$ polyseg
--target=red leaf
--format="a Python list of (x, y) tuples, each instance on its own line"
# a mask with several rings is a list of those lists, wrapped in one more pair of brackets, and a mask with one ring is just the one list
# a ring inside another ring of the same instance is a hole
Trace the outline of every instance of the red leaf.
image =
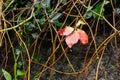
[(79, 38), (81, 43), (84, 45), (88, 43), (88, 36), (85, 31), (81, 30), (82, 29), (77, 29), (77, 31), (79, 34)]
[(70, 27), (71, 26), (67, 26), (64, 28), (59, 30), (58, 33), (58, 34), (62, 36), (66, 36), (70, 34), (74, 31), (74, 28)]
[(84, 45), (88, 43), (88, 35), (85, 33), (86, 32), (80, 29), (74, 30), (75, 29), (69, 26), (67, 26), (64, 28), (59, 30), (58, 33), (58, 34), (62, 36), (66, 36), (66, 40), (65, 38), (66, 43), (70, 49), (74, 44), (75, 44), (79, 41), (78, 40), (80, 40), (80, 42)]
[(66, 43), (70, 49), (74, 44), (76, 44), (78, 42), (79, 38), (79, 33), (76, 31), (73, 32), (73, 33), (67, 36), (66, 37), (65, 42), (66, 40)]

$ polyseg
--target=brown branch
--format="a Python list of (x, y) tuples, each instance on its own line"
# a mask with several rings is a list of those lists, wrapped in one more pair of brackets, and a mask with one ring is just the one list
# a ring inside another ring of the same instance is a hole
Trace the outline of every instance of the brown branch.
[[(2, 15), (2, 2), (0, 0), (0, 31), (2, 28), (2, 21), (1, 23)], [(3, 37), (2, 36), (2, 32), (0, 32), (0, 46), (2, 46), (2, 41)]]

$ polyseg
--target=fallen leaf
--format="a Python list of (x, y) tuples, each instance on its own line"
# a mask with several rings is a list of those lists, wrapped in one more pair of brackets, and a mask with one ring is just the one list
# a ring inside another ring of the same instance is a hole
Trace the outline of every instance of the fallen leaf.
[(70, 35), (74, 30), (75, 29), (69, 26), (67, 26), (64, 28), (59, 30), (58, 33), (59, 35), (64, 36)]
[(79, 38), (79, 33), (76, 31), (73, 32), (73, 33), (67, 36), (66, 37), (65, 42), (66, 40), (66, 43), (70, 49), (74, 44), (76, 44), (78, 42)]
[(69, 48), (70, 48), (80, 40), (81, 44), (85, 45), (86, 44), (88, 43), (88, 36), (85, 31), (84, 31), (80, 29), (73, 30), (75, 29), (69, 26), (67, 26), (64, 28), (59, 30), (58, 33), (58, 34), (62, 36), (66, 36), (65, 41)]
[(85, 31), (81, 30), (82, 29), (77, 29), (77, 31), (79, 34), (79, 38), (81, 43), (84, 45), (88, 43), (88, 36)]

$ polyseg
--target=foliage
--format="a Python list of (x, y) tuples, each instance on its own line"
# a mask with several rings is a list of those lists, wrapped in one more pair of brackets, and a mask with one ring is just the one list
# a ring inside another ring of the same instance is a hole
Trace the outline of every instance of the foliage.
[(10, 74), (10, 72), (9, 74), (6, 70), (2, 69), (3, 74), (6, 80), (12, 80), (12, 78)]
[[(3, 80), (4, 78), (7, 80), (29, 80), (38, 79), (42, 80), (45, 79), (54, 80), (55, 75), (60, 74), (64, 75), (65, 74), (68, 78), (73, 76), (68, 76), (68, 75), (74, 75), (78, 76), (72, 79), (87, 79), (91, 71), (90, 67), (94, 65), (95, 70), (94, 74), (95, 79), (98, 80), (99, 78), (99, 68), (106, 72), (105, 77), (107, 80), (107, 72), (104, 70), (108, 70), (101, 60), (104, 58), (105, 53), (107, 53), (108, 47), (112, 47), (116, 53), (114, 56), (116, 56), (116, 61), (114, 65), (118, 65), (119, 61), (118, 62), (119, 41), (120, 27), (119, 29), (120, 22), (119, 17), (120, 9), (120, 5), (118, 0), (113, 1), (103, 0), (96, 0), (98, 1), (92, 0), (2, 0), (0, 3), (0, 45), (1, 43), (0, 50), (0, 61), (2, 69), (3, 76), (0, 76), (0, 79)], [(118, 66), (114, 67), (110, 66), (110, 68), (116, 68), (116, 73), (118, 73)], [(78, 66), (82, 64), (82, 65), (79, 69)], [(105, 64), (109, 66), (109, 63)], [(63, 70), (67, 68), (69, 70)], [(78, 43), (79, 40), (81, 44)], [(93, 64), (95, 60), (95, 65)], [(74, 64), (77, 63), (78, 65)], [(118, 74), (115, 75), (118, 76)], [(100, 40), (99, 38), (100, 35)], [(64, 62), (61, 61), (66, 61)]]
[[(88, 44), (88, 37), (86, 33), (82, 30), (81, 29), (77, 29), (73, 30), (75, 29), (69, 26), (67, 26), (64, 28), (59, 30), (58, 33), (58, 34), (62, 36), (66, 36), (66, 39), (65, 40), (69, 48), (70, 48), (75, 44), (78, 42), (79, 39), (81, 43), (85, 45), (87, 42)], [(79, 26), (81, 24), (86, 24), (80, 20), (80, 22), (79, 20), (75, 27)]]

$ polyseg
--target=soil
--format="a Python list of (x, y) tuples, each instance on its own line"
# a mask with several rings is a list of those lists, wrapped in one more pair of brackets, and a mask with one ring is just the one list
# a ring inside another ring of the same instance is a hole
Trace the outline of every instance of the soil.
[[(41, 52), (36, 54), (41, 56), (36, 57), (39, 58), (39, 61), (33, 61), (31, 64), (31, 80), (120, 80), (120, 48), (119, 41), (120, 43), (120, 38), (119, 36), (115, 37), (117, 38), (117, 43), (116, 43), (115, 42), (115, 38), (112, 39), (108, 44), (104, 44), (98, 49), (99, 46), (111, 35), (112, 35), (113, 31), (108, 29), (106, 29), (106, 30), (102, 27), (103, 28), (99, 30), (105, 30), (101, 31), (98, 31), (98, 33), (95, 40), (96, 40), (96, 44), (95, 42), (97, 48), (92, 44), (89, 48), (90, 42), (86, 45), (81, 45), (79, 42), (70, 49), (66, 48), (67, 47), (66, 43), (63, 43), (63, 47), (66, 49), (65, 53), (60, 47), (55, 53), (54, 50), (56, 50), (51, 47), (53, 47), (49, 42), (45, 41), (41, 44), (45, 46), (42, 46), (39, 50), (39, 47), (37, 47), (38, 52)], [(13, 75), (14, 69), (13, 71), (14, 61), (13, 55), (14, 54), (10, 53), (9, 47), (11, 49), (11, 45), (8, 44), (0, 48), (0, 64), (1, 62), (0, 68), (6, 67), (7, 71), (11, 73)], [(0, 79), (3, 80), (3, 74), (0, 70)], [(106, 9), (110, 11), (105, 11), (108, 13), (112, 13), (112, 10), (110, 9)], [(113, 22), (111, 15), (110, 17), (111, 19), (106, 19), (111, 21), (108, 22)], [(89, 41), (91, 41), (94, 39), (90, 37), (89, 36)], [(23, 62), (28, 62), (27, 59), (24, 59)], [(55, 1), (57, 0), (53, 0), (54, 2), (50, 4), (56, 4)], [(23, 54), (22, 57), (26, 58), (25, 54)], [(9, 48), (7, 53), (6, 49), (4, 48)], [(25, 68), (22, 69), (26, 69), (26, 64), (24, 63), (25, 64)], [(116, 29), (120, 30), (120, 27)], [(95, 31), (92, 27), (93, 31), (94, 33)], [(18, 80), (23, 80), (23, 78), (22, 78)], [(51, 55), (55, 55), (53, 56), (51, 58)], [(116, 4), (119, 5), (119, 2)], [(108, 31), (105, 33), (104, 31)], [(15, 44), (14, 44), (14, 45), (18, 46)], [(47, 27), (46, 23), (45, 24)], [(37, 46), (39, 45), (38, 43)], [(117, 46), (115, 45), (116, 44), (117, 44)], [(7, 47), (6, 46), (10, 45)], [(48, 62), (46, 61), (49, 60)], [(38, 0), (40, 1), (42, 0)], [(109, 28), (111, 28), (110, 26)], [(16, 40), (18, 40), (17, 38)], [(11, 41), (13, 41), (12, 39)], [(40, 74), (41, 72), (41, 76)], [(13, 34), (12, 35), (13, 37)], [(54, 65), (51, 65), (52, 64)]]
[[(84, 46), (79, 43), (73, 46), (73, 48), (67, 50), (69, 51), (65, 53), (69, 59), (69, 61), (66, 58), (64, 54), (52, 67), (49, 67), (49, 64), (50, 66), (51, 62), (48, 63), (48, 69), (44, 72), (42, 74), (38, 79), (43, 80), (96, 80), (97, 71), (97, 67), (98, 69), (98, 80), (120, 80), (120, 63), (119, 65), (120, 57), (120, 47), (118, 44), (118, 51), (116, 51), (116, 49), (114, 45), (114, 40), (112, 40), (107, 46), (105, 49), (105, 51), (103, 53), (102, 59), (101, 59), (99, 67), (98, 66), (98, 65), (100, 58), (100, 54), (103, 52), (100, 52), (98, 60), (97, 57), (96, 57), (90, 65), (91, 66), (87, 67), (86, 72), (84, 71), (80, 73), (75, 74), (73, 73), (69, 74), (70, 72), (74, 72), (73, 70), (74, 69), (76, 72), (80, 72), (88, 63), (95, 50), (94, 47), (91, 47), (89, 51), (87, 56), (86, 65), (84, 63), (85, 58), (86, 54), (87, 49), (88, 50), (87, 46), (88, 45)], [(41, 61), (42, 65), (46, 61), (48, 57), (45, 56), (50, 56), (50, 55), (52, 48), (50, 47), (47, 49), (40, 50), (43, 52), (42, 55), (45, 55)], [(98, 47), (105, 38), (104, 36), (100, 35), (98, 36), (97, 36), (96, 40), (98, 44)], [(34, 71), (39, 71), (37, 70), (41, 67), (39, 66), (34, 66)], [(57, 58), (62, 54), (61, 51), (58, 51), (56, 57)], [(73, 69), (72, 69), (71, 64), (73, 67)], [(52, 74), (52, 76), (52, 77), (49, 76)], [(117, 58), (116, 56), (117, 54)], [(70, 61), (70, 63), (68, 62)], [(51, 70), (52, 72), (51, 74)], [(37, 67), (39, 68), (36, 68)]]

